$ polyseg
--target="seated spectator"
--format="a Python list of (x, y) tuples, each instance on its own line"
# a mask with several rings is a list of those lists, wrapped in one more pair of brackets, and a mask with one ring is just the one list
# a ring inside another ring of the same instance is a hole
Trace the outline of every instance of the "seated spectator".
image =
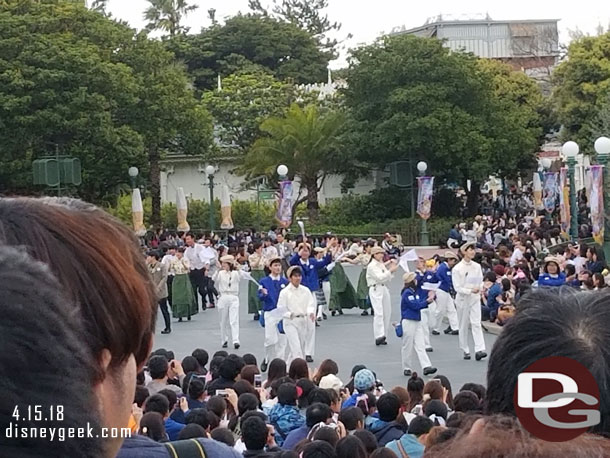
[(247, 365), (242, 368), (242, 369), (240, 373), (240, 378), (241, 380), (249, 382), (253, 387), (254, 383), (255, 375), (261, 374), (257, 366), (255, 365)]
[(200, 426), (209, 434), (210, 430), (210, 426), (208, 418), (208, 410), (200, 408), (190, 409), (186, 414), (185, 421), (186, 425), (193, 424), (197, 424)]
[(472, 412), (481, 412), (481, 404), (479, 399), (477, 395), (473, 392), (468, 390), (464, 390), (459, 392), (454, 399), (455, 412), (471, 413)]
[(369, 455), (362, 441), (357, 437), (352, 435), (348, 435), (340, 440), (337, 444), (335, 448), (336, 453), (338, 458), (367, 458)]
[(287, 376), (286, 366), (286, 362), (281, 359), (277, 358), (272, 360), (269, 364), (268, 369), (268, 374), (266, 382), (264, 384), (264, 389), (270, 389), (273, 382), (277, 380)]
[(205, 376), (208, 372), (206, 368), (209, 360), (209, 355), (207, 351), (203, 349), (196, 349), (192, 352), (192, 356), (197, 360), (198, 364), (198, 369), (197, 374)]
[(304, 359), (300, 358), (295, 358), (291, 363), (289, 369), (288, 376), (296, 382), (301, 379), (309, 379), (309, 369), (307, 363)]
[(170, 403), (167, 397), (162, 394), (155, 394), (147, 399), (144, 405), (144, 413), (153, 412), (159, 413), (164, 418), (166, 432), (170, 440), (177, 440), (180, 432), (186, 424), (178, 423), (170, 417), (170, 408), (169, 410)]
[(247, 450), (243, 453), (243, 457), (250, 458), (255, 457), (260, 458), (273, 456), (273, 452), (278, 452), (279, 450), (274, 438), (273, 430), (268, 427), (264, 420), (256, 416), (252, 416), (245, 419), (242, 425), (242, 439)]
[(395, 440), (400, 439), (404, 432), (397, 420), (401, 412), (401, 405), (398, 396), (392, 393), (384, 393), (377, 401), (377, 411), (380, 418), (368, 428), (375, 436), (380, 446), (384, 446), (389, 442)]
[(199, 368), (199, 364), (197, 360), (197, 359), (192, 356), (187, 356), (182, 360), (181, 364), (185, 374), (193, 373), (198, 374)]
[(255, 356), (255, 355), (248, 353), (244, 355), (243, 358), (245, 365), (247, 365), (254, 366), (258, 368), (257, 360)]
[(357, 430), (364, 429), (364, 417), (363, 413), (361, 409), (357, 407), (349, 407), (342, 410), (339, 414), (338, 421), (342, 423), (345, 427), (348, 434), (353, 434)]
[(423, 401), (423, 392), (425, 384), (423, 380), (418, 375), (416, 372), (413, 372), (407, 383), (407, 389), (409, 393), (410, 401), (409, 408), (409, 412), (417, 414), (419, 413), (415, 411), (416, 406), (421, 404)]
[(316, 427), (314, 427), (308, 436), (310, 437), (311, 441), (316, 441), (320, 440), (329, 443), (334, 448), (337, 444), (340, 438), (337, 429), (338, 431), (337, 425), (333, 424), (328, 425), (322, 425), (316, 429)]
[(189, 424), (184, 427), (180, 432), (178, 436), (178, 440), (183, 440), (195, 438), (208, 438), (206, 431), (202, 427), (198, 425), (193, 423), (194, 424)]
[(297, 388), (295, 384), (289, 383), (285, 383), (278, 388), (278, 403), (269, 411), (269, 423), (275, 428), (275, 441), (281, 448), (289, 433), (298, 428), (302, 427), (305, 423), (305, 419), (300, 412), (297, 406)]
[(405, 387), (397, 386), (392, 388), (391, 392), (396, 395), (399, 399), (401, 406), (401, 411), (402, 415), (400, 415), (397, 421), (401, 424), (402, 429), (406, 431), (409, 423), (416, 415), (411, 413), (409, 408), (410, 402), (410, 398), (408, 390)]
[[(146, 386), (152, 396), (165, 388), (173, 391), (177, 394), (182, 394), (181, 388), (172, 384), (168, 384), (168, 379), (170, 372), (170, 364), (164, 356), (159, 355), (151, 357), (148, 363), (149, 372), (152, 379)], [(179, 377), (181, 382), (184, 380), (185, 374), (179, 361), (173, 360), (171, 363), (171, 373), (176, 373)]]
[(298, 443), (307, 437), (310, 430), (316, 425), (320, 423), (329, 423), (332, 418), (332, 411), (328, 405), (320, 403), (316, 403), (311, 405), (307, 408), (305, 425), (302, 426), (292, 431), (287, 435), (282, 448), (285, 450), (293, 450)]
[(207, 393), (205, 390), (205, 381), (197, 376), (192, 375), (187, 385), (187, 400), (189, 409), (201, 408), (205, 408), (206, 404), (205, 400)]
[(339, 372), (338, 366), (336, 362), (331, 359), (326, 359), (321, 363), (313, 377), (312, 380), (315, 384), (319, 385), (322, 378), (328, 375), (332, 375), (337, 376)]
[(430, 400), (425, 402), (423, 407), (424, 415), (429, 418), (438, 426), (445, 426), (448, 414), (448, 410), (446, 404), (439, 400)]
[(356, 437), (361, 440), (364, 445), (366, 450), (369, 455), (375, 450), (379, 447), (376, 437), (369, 431), (365, 429), (356, 430), (353, 434)]
[(301, 455), (304, 458), (336, 458), (337, 456), (335, 450), (331, 445), (324, 441), (313, 441), (306, 445)]
[[(230, 447), (234, 447), (236, 443), (235, 437), (233, 433), (229, 429), (225, 428), (217, 428), (212, 431), (210, 437), (217, 441), (225, 444)], [(245, 452), (245, 446), (244, 449)]]
[(487, 390), (486, 389), (483, 385), (475, 383), (466, 383), (461, 387), (460, 391), (466, 391), (466, 390), (474, 392), (477, 396), (478, 397), (481, 404), (485, 401), (486, 394)]
[(318, 386), (323, 389), (333, 389), (338, 395), (343, 387), (343, 383), (337, 376), (333, 374), (328, 374), (320, 379)]
[(343, 408), (354, 406), (357, 404), (357, 398), (367, 393), (372, 392), (375, 387), (376, 383), (375, 376), (370, 370), (366, 369), (362, 369), (356, 373), (353, 380), (355, 392), (347, 399), (343, 402), (342, 407)]
[(139, 429), (138, 433), (151, 439), (157, 442), (166, 442), (168, 439), (165, 429), (165, 424), (163, 416), (157, 412), (151, 411), (146, 413), (145, 413), (140, 421)]
[(386, 447), (394, 452), (399, 457), (407, 456), (410, 458), (423, 458), (425, 449), (424, 443), (427, 435), (434, 425), (434, 423), (428, 418), (424, 416), (418, 416), (410, 422), (408, 432), (402, 436), (399, 440), (395, 440), (388, 443)]
[(209, 395), (216, 395), (218, 390), (225, 390), (234, 386), (236, 379), (239, 375), (243, 366), (240, 368), (239, 362), (232, 358), (227, 357), (220, 363), (219, 372), (219, 377), (209, 383), (206, 390)]

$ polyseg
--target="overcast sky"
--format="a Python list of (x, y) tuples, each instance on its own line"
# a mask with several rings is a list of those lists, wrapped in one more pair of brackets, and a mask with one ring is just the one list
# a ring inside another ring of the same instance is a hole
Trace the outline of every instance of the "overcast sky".
[[(511, 19), (559, 19), (560, 41), (565, 42), (569, 41), (568, 30), (579, 29), (586, 33), (594, 34), (599, 23), (607, 29), (610, 22), (610, 2), (597, 0), (505, 0), (501, 1), (477, 0), (426, 0), (420, 1), (390, 0), (329, 0), (330, 5), (327, 12), (331, 20), (340, 22), (344, 25), (336, 38), (343, 38), (350, 32), (354, 37), (346, 44), (351, 47), (364, 43), (370, 43), (383, 32), (390, 32), (393, 28), (403, 26), (409, 28), (422, 25), (428, 17), (434, 17), (440, 14), (462, 19), (484, 16), (488, 13), (494, 20)], [(201, 28), (209, 25), (207, 10), (213, 7), (217, 11), (216, 15), (217, 19), (248, 11), (248, 0), (191, 0), (190, 4), (196, 4), (200, 7), (187, 17), (185, 24), (191, 28), (191, 33), (198, 32)], [(145, 0), (110, 0), (108, 10), (116, 17), (127, 21), (134, 27), (141, 28), (146, 24), (141, 15), (149, 3)], [(339, 61), (333, 63), (332, 67), (337, 68), (345, 65), (345, 51)], [(271, 1), (262, 0), (261, 4), (267, 4)]]

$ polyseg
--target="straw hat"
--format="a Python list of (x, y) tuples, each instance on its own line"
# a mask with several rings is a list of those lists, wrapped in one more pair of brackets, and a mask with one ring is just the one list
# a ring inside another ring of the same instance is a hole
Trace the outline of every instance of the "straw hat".
[(403, 282), (406, 283), (410, 283), (415, 280), (416, 276), (416, 274), (412, 272), (408, 272), (403, 275)]
[(274, 262), (281, 262), (282, 260), (279, 256), (275, 256), (267, 260), (267, 266), (271, 266)]
[(223, 263), (235, 264), (235, 259), (233, 255), (225, 255), (220, 258), (220, 262)]
[(458, 259), (458, 257), (454, 252), (450, 251), (446, 251), (444, 255), (444, 258), (448, 260), (451, 259), (459, 260)]
[(287, 271), (287, 277), (290, 278), (293, 272), (298, 271), (302, 276), (302, 270), (300, 266), (291, 266)]
[(468, 242), (466, 243), (460, 247), (460, 251), (463, 255), (469, 248), (473, 248), (473, 250), (476, 246), (476, 242)]
[(549, 256), (544, 259), (544, 264), (546, 268), (547, 264), (552, 262), (556, 264), (559, 269), (560, 267), (560, 261), (558, 257), (553, 256)]
[(314, 247), (314, 252), (316, 253), (320, 253), (325, 251), (325, 249), (320, 247), (316, 247), (315, 249)]
[(385, 253), (385, 250), (382, 248), (378, 246), (376, 246), (371, 249), (371, 255), (375, 255), (381, 253)]

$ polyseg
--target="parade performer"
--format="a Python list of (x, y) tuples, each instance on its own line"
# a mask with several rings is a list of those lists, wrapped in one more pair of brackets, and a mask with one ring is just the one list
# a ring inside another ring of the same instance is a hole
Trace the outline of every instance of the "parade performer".
[(189, 260), (184, 255), (185, 248), (179, 248), (176, 253), (175, 258), (172, 262), (171, 266), (171, 270), (174, 274), (174, 278), (172, 282), (172, 314), (174, 318), (177, 318), (180, 323), (185, 316), (190, 322), (191, 316), (198, 313), (198, 306), (189, 276), (190, 268)]
[(427, 261), (420, 257), (417, 262), (416, 271), (417, 293), (422, 297), (426, 297), (429, 299), (428, 306), (421, 310), (421, 318), (424, 335), (425, 348), (428, 353), (433, 351), (431, 343), (430, 335), (436, 310), (436, 290), (424, 289), (427, 284), (429, 288), (438, 283), (435, 272), (436, 263), (434, 259)]
[(206, 286), (206, 278), (205, 274), (206, 264), (208, 261), (203, 252), (204, 248), (202, 245), (195, 242), (195, 237), (191, 232), (185, 236), (185, 243), (187, 247), (184, 254), (187, 259), (188, 259), (190, 268), (190, 279), (193, 289), (194, 296), (197, 304), (199, 302), (198, 295), (201, 296), (202, 304), (202, 311), (206, 311), (206, 297), (208, 293)]
[[(330, 279), (334, 263), (331, 263), (326, 266), (319, 268), (318, 273), (320, 288), (316, 291), (317, 313), (317, 321), (326, 320), (329, 312), (329, 306), (331, 294), (331, 286)], [(325, 250), (320, 247), (314, 248), (315, 258), (320, 261), (325, 256)], [(316, 327), (320, 325), (316, 323)], [(335, 313), (333, 310), (333, 317)]]
[(262, 318), (261, 322), (265, 329), (265, 339), (264, 343), (265, 351), (265, 357), (261, 365), (261, 371), (265, 372), (270, 362), (275, 358), (285, 359), (286, 347), (286, 335), (280, 333), (279, 326), (280, 319), (270, 312), (276, 310), (280, 293), (288, 284), (288, 280), (282, 276), (282, 260), (279, 256), (270, 260), (269, 265), (270, 271), (270, 275), (265, 277), (260, 280), (260, 286), (258, 290), (258, 296), (262, 303)]
[(440, 335), (439, 330), (445, 314), (449, 321), (449, 327), (443, 331), (446, 334), (458, 335), (459, 325), (455, 304), (451, 294), (453, 289), (452, 276), (452, 269), (458, 261), (457, 256), (452, 251), (448, 251), (444, 254), (445, 261), (440, 264), (436, 272), (436, 276), (440, 284), (436, 292), (436, 312), (434, 318), (432, 335)]
[[(265, 259), (263, 255), (263, 246), (259, 241), (253, 244), (254, 252), (248, 256), (248, 261), (251, 275), (257, 282), (265, 276), (264, 268), (265, 266)], [(248, 314), (254, 314), (254, 320), (258, 320), (260, 317), (259, 313), (261, 305), (258, 295), (258, 286), (253, 282), (249, 282), (248, 289)]]
[(309, 289), (301, 283), (303, 279), (301, 267), (292, 265), (288, 270), (288, 278), (290, 283), (280, 292), (277, 305), (278, 309), (285, 310), (283, 318), (283, 323), (290, 353), (288, 363), (297, 358), (303, 358), (309, 350), (313, 352), (310, 340), (311, 335), (310, 330), (315, 320), (315, 314), (316, 308), (315, 297)]
[(418, 292), (417, 274), (410, 272), (403, 275), (404, 287), (401, 293), (401, 304), (402, 346), (401, 352), (403, 369), (403, 374), (410, 377), (412, 373), (411, 357), (414, 350), (423, 370), (423, 375), (430, 375), (435, 373), (437, 369), (433, 367), (425, 349), (424, 334), (424, 324), (422, 320), (421, 314), (433, 300), (424, 291), (424, 295), (420, 295)]
[(483, 282), (483, 276), (480, 264), (473, 261), (475, 254), (475, 242), (467, 242), (459, 248), (464, 258), (452, 269), (452, 276), (453, 286), (456, 292), (456, 304), (459, 322), (459, 345), (464, 353), (463, 357), (467, 360), (471, 359), (470, 350), (468, 340), (468, 328), (471, 327), (475, 350), (475, 359), (478, 361), (486, 357), (484, 336), (483, 336), (481, 324), (481, 296), (480, 294)]
[(167, 286), (168, 266), (160, 262), (160, 254), (156, 251), (152, 250), (147, 253), (147, 259), (146, 259), (151, 278), (156, 291), (158, 303), (162, 313), (165, 324), (165, 329), (160, 333), (165, 334), (169, 334), (171, 331), (171, 322), (168, 307), (167, 297), (168, 295)]
[(395, 260), (388, 261), (387, 264), (383, 262), (385, 251), (382, 247), (374, 247), (371, 251), (372, 259), (367, 268), (366, 278), (369, 289), (369, 295), (374, 313), (373, 327), (376, 346), (388, 344), (386, 338), (390, 326), (391, 304), (390, 295), (387, 286), (392, 278), (394, 272), (398, 269), (398, 265)]
[[(311, 246), (307, 243), (301, 243), (297, 248), (297, 252), (291, 257), (290, 262), (291, 266), (299, 266), (301, 269), (302, 281), (303, 285), (311, 291), (316, 310), (317, 312), (317, 305), (316, 292), (320, 287), (318, 273), (318, 269), (326, 266), (332, 262), (332, 255), (327, 252), (319, 261), (311, 255)], [(306, 323), (309, 329), (307, 340), (307, 346), (305, 350), (305, 359), (309, 362), (313, 362), (315, 343), (315, 320), (311, 322), (307, 319)], [(326, 248), (332, 248), (331, 244)]]
[(167, 265), (168, 269), (168, 277), (167, 281), (168, 291), (168, 300), (170, 308), (172, 307), (172, 286), (175, 273), (173, 272), (172, 268), (172, 264), (176, 257), (176, 246), (170, 245), (167, 250), (166, 254), (162, 257), (161, 262), (166, 265)]
[[(332, 263), (332, 267), (329, 284), (330, 292), (330, 299), (327, 298), (328, 306), (333, 315), (336, 313), (343, 315), (343, 309), (350, 309), (358, 306), (358, 300), (356, 292), (343, 267), (340, 262)], [(334, 260), (338, 259), (343, 251), (335, 236), (330, 239), (334, 247), (331, 251)], [(348, 259), (344, 257), (340, 261)]]
[(234, 256), (230, 255), (225, 255), (220, 259), (221, 269), (216, 272), (213, 278), (218, 290), (220, 296), (217, 304), (220, 320), (220, 330), (222, 347), (227, 348), (230, 333), (235, 350), (240, 348), (239, 333), (239, 285), (241, 277), (238, 270), (236, 270), (236, 264)]
[(543, 267), (544, 271), (539, 275), (538, 280), (538, 287), (547, 287), (560, 286), (566, 283), (566, 278), (565, 273), (561, 272), (559, 259), (552, 256), (550, 256), (545, 258)]
[(363, 310), (361, 314), (363, 316), (368, 316), (368, 310), (371, 306), (369, 296), (369, 290), (366, 278), (366, 273), (368, 265), (372, 259), (371, 255), (371, 251), (375, 244), (375, 240), (368, 240), (364, 246), (364, 252), (353, 259), (348, 258), (346, 259), (349, 263), (362, 266), (357, 286), (357, 293), (358, 307)]

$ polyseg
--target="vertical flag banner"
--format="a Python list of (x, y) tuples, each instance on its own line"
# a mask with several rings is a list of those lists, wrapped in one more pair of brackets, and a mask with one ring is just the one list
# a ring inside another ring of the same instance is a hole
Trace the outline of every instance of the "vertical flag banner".
[(547, 212), (551, 213), (554, 211), (556, 203), (557, 185), (557, 173), (552, 172), (544, 173), (543, 199), (544, 207)]
[(599, 165), (590, 166), (591, 185), (590, 196), (590, 209), (592, 228), (593, 237), (598, 244), (603, 243), (604, 227), (604, 207), (603, 184), (603, 166)]
[(132, 219), (134, 230), (137, 236), (142, 237), (146, 234), (146, 228), (144, 224), (144, 213), (142, 200), (141, 195), (139, 188), (134, 188), (132, 195)]
[(187, 232), (190, 230), (190, 226), (187, 221), (188, 209), (187, 201), (185, 195), (183, 188), (179, 187), (177, 190), (176, 195), (177, 219), (177, 231), (182, 232)]
[(234, 228), (234, 224), (232, 218), (231, 199), (229, 189), (226, 184), (221, 187), (220, 204), (221, 202), (221, 229), (229, 230)]
[(429, 219), (431, 214), (431, 206), (433, 194), (433, 187), (434, 177), (418, 177), (418, 199), (417, 212), (422, 219)]
[(544, 208), (542, 200), (542, 182), (541, 177), (539, 172), (534, 172), (533, 177), (533, 190), (534, 206), (536, 210), (543, 210)]
[(560, 169), (559, 181), (560, 181), (559, 187), (560, 189), (560, 224), (561, 230), (564, 235), (569, 235), (570, 229), (570, 199), (569, 194), (570, 192), (568, 176), (568, 169), (565, 167)]
[(281, 227), (287, 227), (291, 225), (292, 221), (293, 190), (293, 181), (283, 181), (279, 183), (280, 187), (279, 198), (276, 217), (279, 222)]

